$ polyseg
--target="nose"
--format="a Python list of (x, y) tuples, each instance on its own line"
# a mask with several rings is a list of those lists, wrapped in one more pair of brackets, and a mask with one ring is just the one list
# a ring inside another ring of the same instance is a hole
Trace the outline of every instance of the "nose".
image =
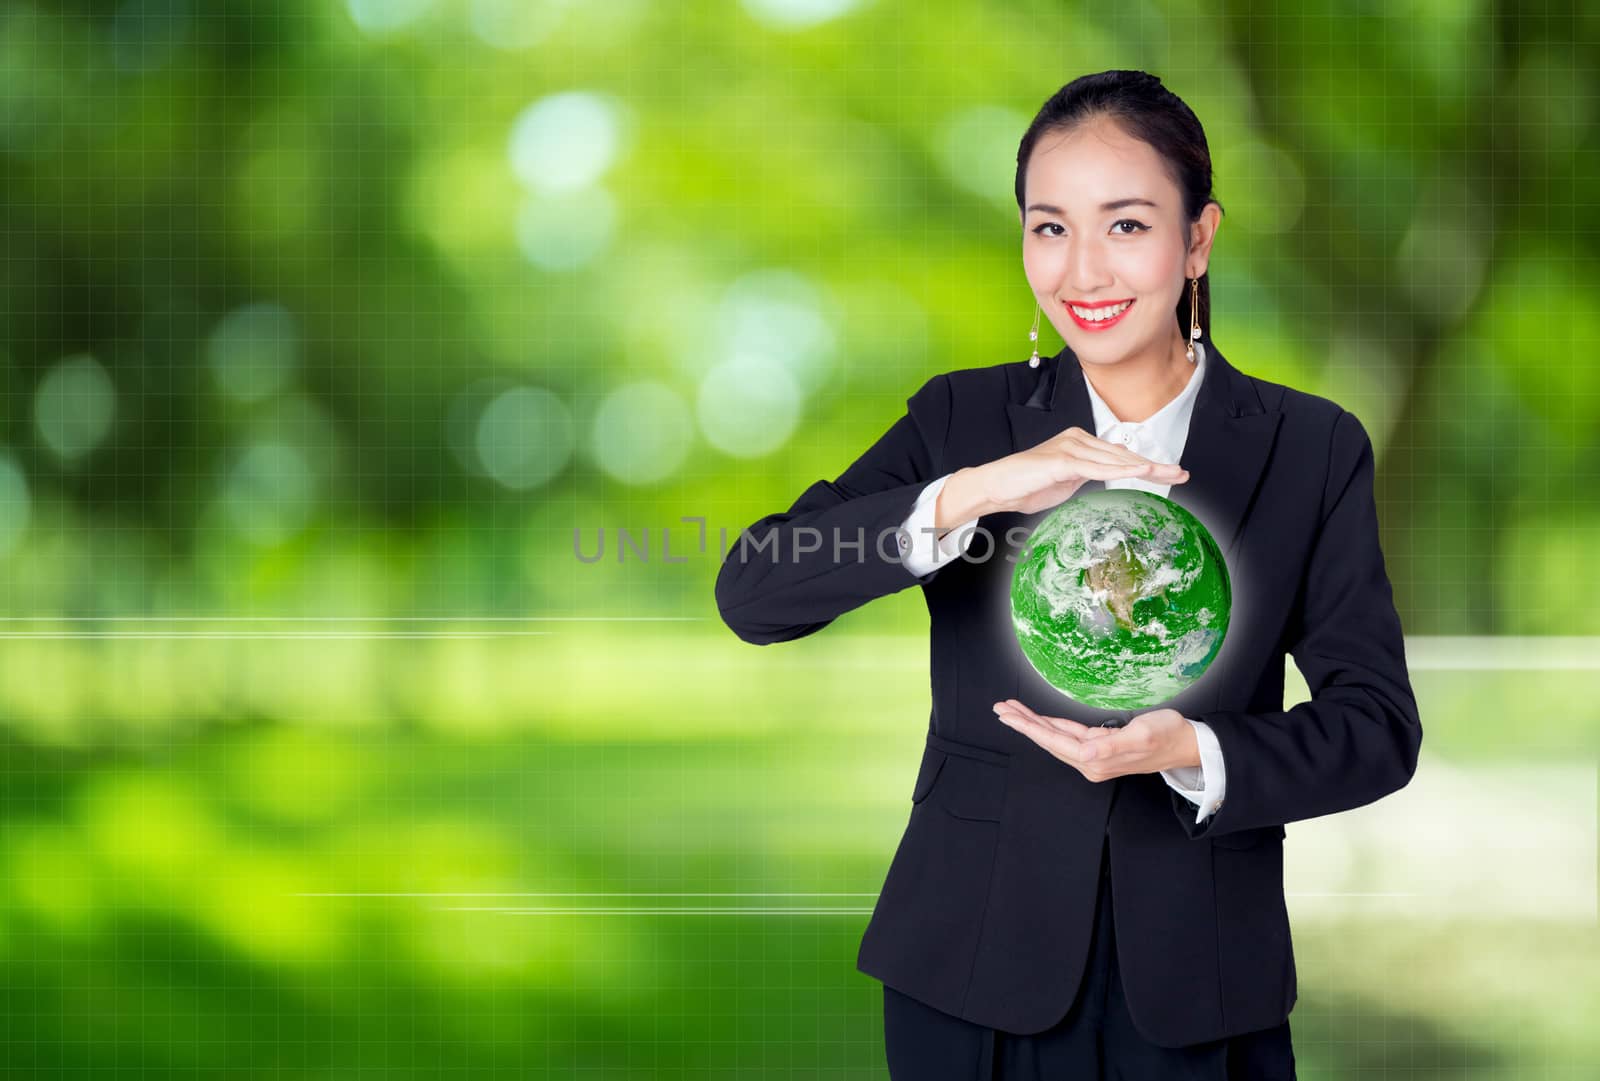
[(1099, 246), (1093, 243), (1069, 238), (1067, 253), (1066, 280), (1070, 297), (1086, 298), (1091, 297), (1100, 289), (1111, 284), (1111, 276), (1107, 274)]

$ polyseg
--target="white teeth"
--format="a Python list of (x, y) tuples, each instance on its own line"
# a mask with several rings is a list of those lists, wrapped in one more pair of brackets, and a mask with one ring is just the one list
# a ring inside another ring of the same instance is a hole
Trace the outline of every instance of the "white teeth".
[(1087, 309), (1074, 305), (1070, 306), (1073, 312), (1086, 321), (1096, 322), (1111, 318), (1121, 313), (1133, 302), (1131, 300), (1111, 308)]

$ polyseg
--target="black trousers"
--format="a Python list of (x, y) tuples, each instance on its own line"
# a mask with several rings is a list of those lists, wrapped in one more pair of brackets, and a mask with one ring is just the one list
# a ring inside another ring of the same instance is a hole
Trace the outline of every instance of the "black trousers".
[(1296, 1081), (1295, 1062), (1288, 1020), (1270, 1029), (1178, 1048), (1166, 1048), (1150, 1043), (1135, 1029), (1127, 1008), (1116, 961), (1108, 856), (1103, 853), (1093, 939), (1082, 984), (1071, 1008), (1057, 1025), (1041, 1033), (1019, 1035), (980, 1026), (932, 1008), (884, 985), (884, 1036), (891, 1081), (1252, 1081)]

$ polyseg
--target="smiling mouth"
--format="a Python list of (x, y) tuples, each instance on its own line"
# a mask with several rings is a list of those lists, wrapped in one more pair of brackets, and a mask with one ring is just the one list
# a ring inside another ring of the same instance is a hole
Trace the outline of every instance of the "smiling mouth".
[(1097, 328), (1115, 323), (1134, 303), (1134, 299), (1129, 299), (1090, 307), (1068, 302), (1063, 303), (1078, 324), (1087, 328)]

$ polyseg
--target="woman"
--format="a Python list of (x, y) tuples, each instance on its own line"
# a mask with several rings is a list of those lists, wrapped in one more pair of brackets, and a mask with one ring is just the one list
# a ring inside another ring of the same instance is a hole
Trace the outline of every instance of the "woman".
[[(835, 481), (818, 480), (790, 508), (751, 524), (722, 565), (715, 590), (723, 620), (744, 640), (764, 644), (806, 636), (868, 600), (920, 583), (930, 611), (932, 712), (908, 822), (861, 944), (857, 967), (884, 982), (885, 1049), (895, 1081), (985, 1078), (1292, 1078), (1295, 1072), (1288, 1017), (1298, 992), (1282, 880), (1283, 823), (1362, 806), (1408, 783), (1422, 734), (1376, 528), (1372, 446), (1360, 422), (1334, 402), (1239, 373), (1211, 341), (1206, 269), (1220, 217), (1202, 125), (1186, 105), (1146, 72), (1109, 71), (1076, 79), (1047, 101), (1021, 141), (1016, 180), (1026, 276), (1040, 307), (1067, 343), (1057, 356), (947, 372), (922, 385), (899, 420)], [(1010, 622), (1009, 577), (1033, 526), (1064, 499), (1100, 487), (1145, 487), (1184, 505), (1207, 526), (1227, 558), (1235, 598), (1226, 642), (1205, 675), (1166, 705), (1130, 718), (1079, 706), (1040, 679), (1020, 651)], [(1282, 710), (1285, 651), (1306, 678), (1313, 700)]]

